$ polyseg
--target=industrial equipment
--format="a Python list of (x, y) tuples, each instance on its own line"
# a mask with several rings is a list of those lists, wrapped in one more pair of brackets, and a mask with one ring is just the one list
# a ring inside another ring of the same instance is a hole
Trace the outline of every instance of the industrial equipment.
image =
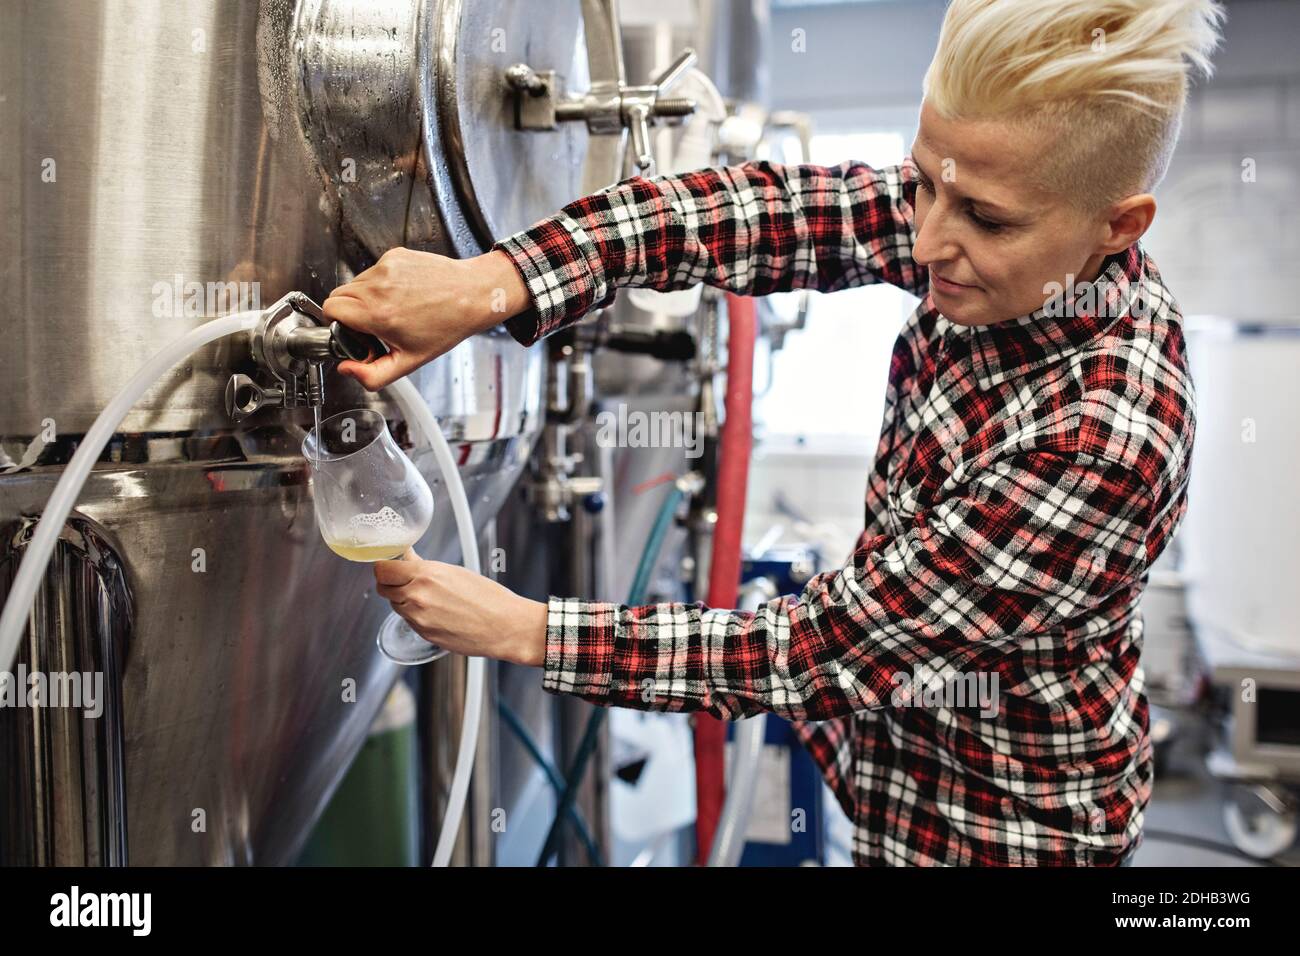
[[(295, 862), (402, 673), (375, 651), (376, 635), (394, 620), (365, 568), (336, 559), (317, 534), (302, 440), (314, 417), (371, 408), (419, 465), (435, 496), (434, 518), (417, 551), (495, 574), (521, 593), (623, 596), (659, 509), (643, 486), (669, 478), (689, 501), (662, 526), (663, 561), (646, 565), (641, 589), (670, 599), (704, 588), (717, 513), (717, 441), (727, 322), (714, 294), (672, 314), (625, 303), (529, 350), (500, 330), (477, 336), (378, 395), (332, 373), (337, 359), (373, 356), (382, 344), (324, 320), (318, 302), (397, 245), (464, 258), (630, 172), (648, 173), (676, 145), (706, 143), (700, 162), (743, 159), (742, 137), (720, 135), (727, 116), (760, 107), (758, 44), (746, 58), (727, 39), (761, 33), (764, 4), (698, 3), (696, 24), (649, 36), (624, 22), (616, 0), (262, 0), (252, 3), (34, 0), (17, 4), (0, 42), (0, 97), (0, 187), (9, 225), (0, 241), (8, 346), (0, 355), (0, 595), (29, 593), (20, 568), (32, 554), (34, 601), (14, 632), (15, 672), (102, 675), (102, 714), (51, 707), (0, 709), (0, 864), (119, 865), (285, 864)], [(552, 700), (510, 668), (447, 656), (406, 677), (415, 697), (417, 859), (471, 865), (498, 861), (493, 809), (512, 805), (535, 768), (507, 755), (497, 732), (497, 708), (538, 733), (534, 755), (569, 768), (584, 739), (590, 708), (578, 700)], [(588, 745), (595, 771), (574, 785), (558, 859), (608, 858), (608, 736), (598, 727)], [(602, 447), (594, 418), (621, 405), (700, 416), (703, 462), (679, 449)], [(720, 94), (705, 76), (721, 63), (728, 78)], [(775, 341), (790, 327), (765, 321), (760, 333)]]
[[(377, 4), (340, 0), (240, 4), (109, 2), (92, 6), (60, 0), (19, 5), (0, 40), (6, 125), (0, 182), (11, 224), (0, 243), (11, 345), (0, 359), (7, 394), (0, 416), (0, 518), (6, 527), (0, 574), (8, 586), (54, 485), (97, 414), (154, 352), (211, 318), (300, 292), (315, 301), (395, 245), (468, 256), (582, 193), (587, 133), (581, 126), (527, 135), (516, 130), (500, 86), (505, 68), (528, 53), (568, 71), (580, 88), (585, 68), (580, 5), (422, 0)], [(0, 853), (6, 863), (119, 864), (285, 863), (292, 860), (359, 746), (398, 672), (374, 651), (375, 634), (389, 612), (361, 567), (334, 559), (315, 534), (300, 445), (305, 406), (373, 407), (400, 424), (397, 406), (346, 381), (307, 377), (291, 390), (271, 380), (242, 341), (216, 341), (180, 364), (126, 414), (77, 500), (31, 616), (20, 660), (29, 671), (101, 671), (111, 705), (94, 721), (51, 708), (0, 713)], [(498, 333), (475, 337), (411, 378), (453, 444), (479, 529), (484, 529), (522, 470), (541, 426), (543, 356)], [(434, 829), (444, 807), (466, 684), (463, 660), (435, 663), (419, 694), (423, 816)], [(421, 549), (428, 557), (453, 553), (454, 524), (436, 521)], [(469, 861), (476, 848), (463, 840), (458, 858)]]

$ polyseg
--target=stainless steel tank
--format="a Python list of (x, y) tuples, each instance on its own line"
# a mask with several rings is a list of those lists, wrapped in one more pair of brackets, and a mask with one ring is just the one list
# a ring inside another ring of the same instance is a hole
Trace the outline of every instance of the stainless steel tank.
[[(585, 58), (578, 0), (287, 0), (215, 5), (204, 0), (4, 0), (0, 52), (0, 268), (6, 348), (0, 351), (0, 589), (6, 593), (34, 521), (81, 436), (104, 405), (161, 343), (220, 313), (270, 304), (292, 289), (318, 300), (392, 246), (407, 245), (467, 257), (580, 194), (588, 134), (579, 122), (552, 132), (517, 133), (501, 71), (526, 57), (582, 81)], [(333, 557), (318, 537), (299, 447), (305, 413), (269, 409), (236, 426), (224, 413), (221, 390), (232, 373), (253, 370), (244, 344), (227, 339), (195, 354), (162, 380), (127, 417), (79, 498), (34, 609), (20, 659), (29, 671), (103, 673), (105, 708), (94, 718), (55, 708), (0, 709), (0, 862), (55, 864), (291, 863), (397, 676), (373, 646), (388, 604), (373, 594), (371, 570)], [(542, 357), (499, 332), (473, 338), (414, 377), (456, 450), (477, 522), (490, 520), (516, 480), (541, 425)], [(403, 434), (395, 408), (332, 375), (325, 411), (376, 404)], [(434, 525), (421, 553), (452, 557), (454, 530), (445, 494), (437, 487)], [(454, 698), (456, 661), (437, 663)]]

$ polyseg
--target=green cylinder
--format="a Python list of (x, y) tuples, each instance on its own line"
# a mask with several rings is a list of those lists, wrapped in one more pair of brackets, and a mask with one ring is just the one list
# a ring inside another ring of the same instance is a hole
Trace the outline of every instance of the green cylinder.
[(297, 863), (301, 866), (414, 866), (418, 863), (417, 794), (415, 721), (415, 699), (407, 684), (397, 681), (368, 734), (367, 740), (315, 827)]

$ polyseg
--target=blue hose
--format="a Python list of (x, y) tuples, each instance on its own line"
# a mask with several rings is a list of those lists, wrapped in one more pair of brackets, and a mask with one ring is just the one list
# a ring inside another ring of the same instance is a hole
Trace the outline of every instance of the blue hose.
[(675, 483), (660, 508), (654, 525), (645, 545), (632, 582), (627, 600), (628, 605), (638, 605), (644, 601), (651, 575), (657, 562), (668, 531), (671, 527), (678, 506), (685, 494)]
[[(541, 768), (557, 795), (562, 795), (564, 788), (564, 781), (557, 770), (544, 755), (520, 718), (507, 704), (504, 700), (499, 699), (497, 707), (499, 713), (533, 759)], [(578, 834), (587, 852), (590, 864), (597, 867), (605, 865), (598, 848), (579, 810), (575, 807), (571, 807), (568, 817)]]

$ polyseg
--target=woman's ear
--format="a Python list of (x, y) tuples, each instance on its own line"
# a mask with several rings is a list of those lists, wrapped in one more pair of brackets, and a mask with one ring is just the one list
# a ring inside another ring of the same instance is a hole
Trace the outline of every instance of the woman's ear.
[(1154, 218), (1156, 207), (1155, 197), (1147, 192), (1130, 196), (1113, 204), (1108, 214), (1109, 237), (1102, 247), (1106, 254), (1122, 251), (1130, 246), (1144, 235)]

